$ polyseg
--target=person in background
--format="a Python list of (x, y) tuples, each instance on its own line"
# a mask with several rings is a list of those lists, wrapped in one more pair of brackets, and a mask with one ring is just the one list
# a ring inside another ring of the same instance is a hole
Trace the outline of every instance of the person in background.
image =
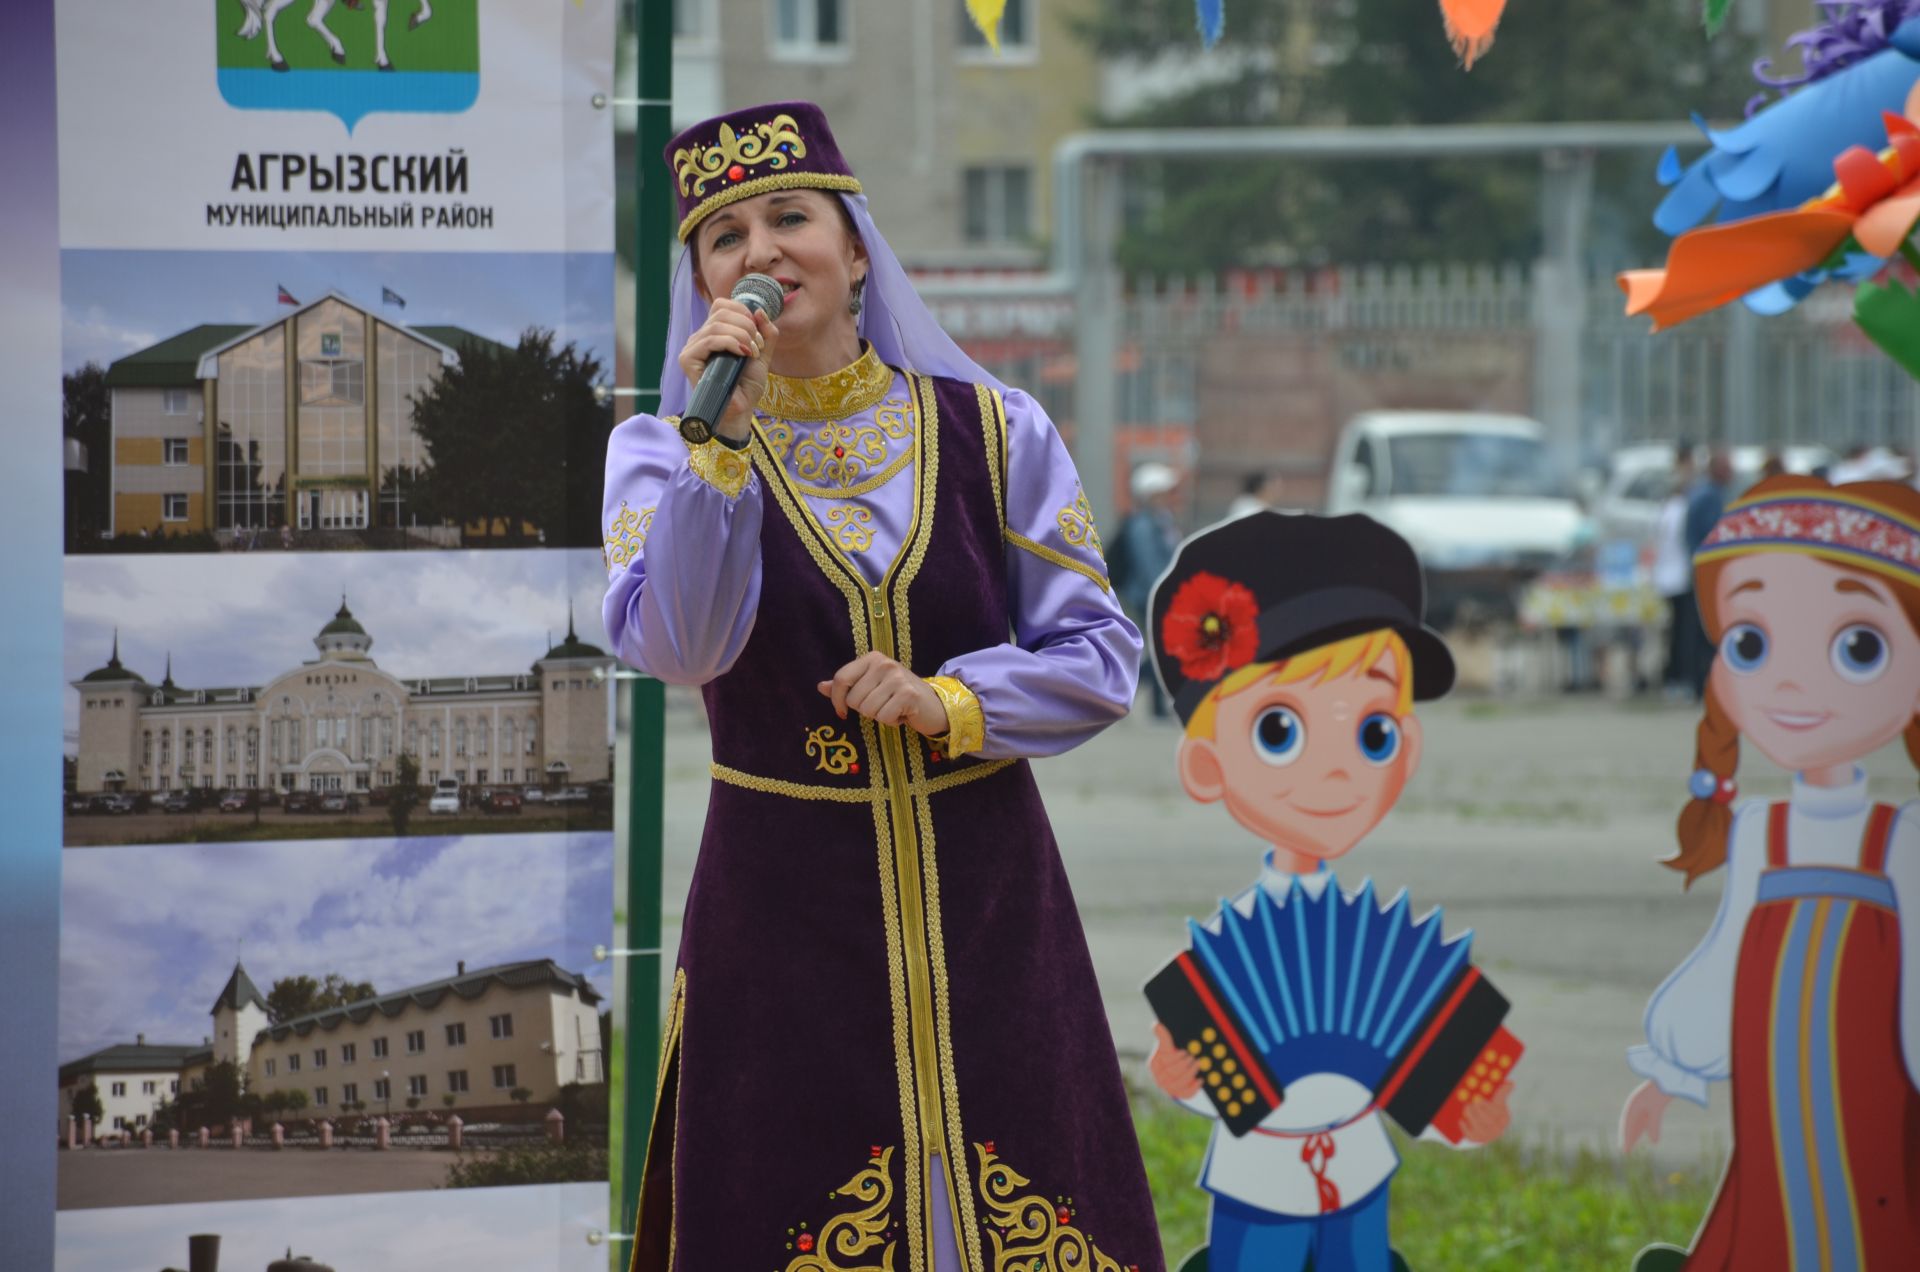
[(1662, 683), (1665, 696), (1675, 700), (1690, 692), (1691, 672), (1687, 660), (1692, 647), (1688, 638), (1688, 627), (1695, 621), (1691, 563), (1685, 531), (1687, 503), (1695, 469), (1692, 442), (1682, 442), (1677, 448), (1676, 462), (1670, 490), (1660, 509), (1656, 525), (1652, 581), (1667, 605), (1667, 648)]
[[(1171, 563), (1182, 536), (1171, 506), (1180, 478), (1170, 466), (1157, 461), (1144, 461), (1134, 468), (1129, 481), (1134, 505), (1120, 526), (1112, 582), (1126, 614), (1137, 624), (1143, 621), (1153, 584)], [(1153, 717), (1164, 720), (1169, 712), (1166, 697), (1143, 652), (1141, 679), (1150, 687)]]
[[(1731, 460), (1723, 447), (1714, 447), (1704, 470), (1696, 479), (1688, 492), (1684, 529), (1689, 564), (1725, 511), (1732, 471)], [(1699, 613), (1696, 595), (1686, 607), (1686, 637), (1690, 645), (1686, 656), (1689, 688), (1694, 702), (1702, 701), (1714, 654)]]
[(1759, 471), (1758, 480), (1764, 481), (1782, 475), (1786, 472), (1785, 462), (1778, 450), (1769, 450), (1766, 455)]
[(1229, 505), (1226, 516), (1231, 519), (1265, 510), (1280, 511), (1283, 482), (1278, 473), (1264, 470), (1256, 470), (1245, 475), (1241, 491)]

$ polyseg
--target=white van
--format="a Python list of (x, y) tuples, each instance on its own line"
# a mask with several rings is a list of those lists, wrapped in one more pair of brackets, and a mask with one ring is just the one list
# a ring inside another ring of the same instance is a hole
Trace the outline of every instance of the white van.
[(1327, 514), (1365, 513), (1400, 533), (1413, 546), (1426, 571), (1429, 622), (1451, 622), (1461, 602), (1471, 600), (1493, 613), (1512, 614), (1518, 587), (1568, 554), (1589, 532), (1578, 502), (1556, 477), (1544, 444), (1544, 426), (1523, 416), (1483, 412), (1383, 410), (1357, 415), (1344, 426), (1337, 443), (1328, 487)]
[(460, 810), (460, 785), (456, 778), (444, 777), (437, 780), (429, 801), (428, 810), (429, 814), (457, 814)]

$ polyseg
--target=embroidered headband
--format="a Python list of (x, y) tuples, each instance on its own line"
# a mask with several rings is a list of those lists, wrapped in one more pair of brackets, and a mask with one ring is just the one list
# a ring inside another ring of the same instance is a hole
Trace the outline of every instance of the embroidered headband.
[(1826, 491), (1792, 490), (1735, 501), (1720, 519), (1693, 558), (1696, 566), (1748, 553), (1778, 551), (1806, 553), (1879, 573), (1920, 587), (1920, 525), (1897, 511), (1844, 489)]
[(863, 190), (838, 146), (818, 105), (792, 100), (756, 106), (709, 119), (685, 129), (669, 142), (663, 154), (676, 182), (676, 195), (681, 216), (677, 237), (684, 243), (703, 219), (731, 203), (780, 189), (809, 188), (858, 194)]

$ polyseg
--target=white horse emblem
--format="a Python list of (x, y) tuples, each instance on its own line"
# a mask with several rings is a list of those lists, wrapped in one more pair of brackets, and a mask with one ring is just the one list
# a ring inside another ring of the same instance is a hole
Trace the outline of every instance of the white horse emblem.
[[(240, 0), (247, 14), (238, 34), (243, 38), (255, 39), (264, 31), (266, 36), (268, 65), (275, 71), (287, 71), (289, 66), (279, 53), (273, 25), (280, 13), (294, 4), (296, 0)], [(338, 64), (345, 64), (347, 54), (342, 43), (326, 25), (325, 19), (337, 0), (311, 0), (306, 24), (328, 44), (333, 60)], [(387, 56), (385, 34), (390, 0), (371, 0), (373, 7), (377, 69), (385, 72), (394, 69)], [(419, 9), (409, 21), (409, 30), (416, 29), (432, 17), (431, 0), (420, 0)], [(366, 0), (338, 0), (350, 9), (358, 10)]]

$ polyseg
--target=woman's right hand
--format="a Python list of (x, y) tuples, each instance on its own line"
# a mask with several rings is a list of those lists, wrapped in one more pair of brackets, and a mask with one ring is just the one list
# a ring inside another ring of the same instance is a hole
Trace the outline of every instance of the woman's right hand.
[(713, 422), (715, 432), (732, 441), (744, 441), (750, 434), (751, 415), (764, 393), (772, 357), (779, 337), (778, 327), (766, 316), (727, 296), (712, 301), (707, 321), (689, 337), (677, 360), (690, 385), (697, 384), (711, 358), (717, 353), (735, 354), (746, 360), (732, 396), (720, 420)]
[(1623, 1108), (1620, 1125), (1620, 1138), (1623, 1152), (1631, 1151), (1643, 1134), (1653, 1144), (1659, 1143), (1663, 1115), (1672, 1098), (1651, 1081), (1645, 1081), (1631, 1093)]
[(1175, 1046), (1170, 1033), (1163, 1024), (1155, 1023), (1154, 1028), (1156, 1047), (1149, 1059), (1149, 1071), (1156, 1085), (1166, 1094), (1176, 1100), (1187, 1100), (1201, 1089), (1202, 1082), (1195, 1057)]

